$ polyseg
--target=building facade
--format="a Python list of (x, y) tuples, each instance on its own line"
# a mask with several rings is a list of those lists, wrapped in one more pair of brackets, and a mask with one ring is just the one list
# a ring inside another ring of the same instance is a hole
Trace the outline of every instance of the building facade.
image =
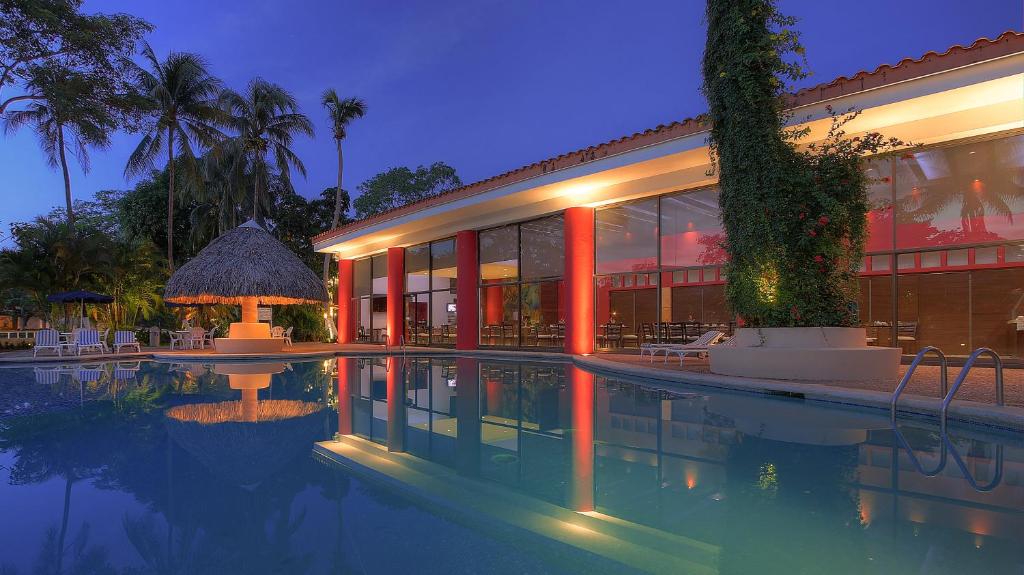
[[(339, 262), (339, 341), (435, 346), (548, 349), (579, 353), (638, 347), (642, 342), (685, 341), (710, 328), (730, 332), (737, 320), (726, 305), (718, 195), (706, 145), (706, 127), (696, 120), (687, 120), (547, 160), (314, 237), (316, 250), (334, 253)], [(830, 124), (829, 109), (857, 109), (862, 113), (847, 126), (850, 136), (874, 130), (915, 144), (904, 152), (864, 162), (871, 179), (868, 244), (861, 270), (859, 311), (870, 344), (902, 347), (906, 354), (932, 344), (955, 356), (985, 345), (1004, 355), (1021, 356), (1024, 347), (1024, 35), (1010, 32), (996, 38), (857, 74), (799, 92), (791, 97), (791, 111), (810, 131), (809, 141), (823, 138)]]

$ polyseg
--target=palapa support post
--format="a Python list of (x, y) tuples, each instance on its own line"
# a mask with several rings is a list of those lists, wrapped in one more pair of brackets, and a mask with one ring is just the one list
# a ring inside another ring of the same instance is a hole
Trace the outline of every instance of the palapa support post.
[(258, 323), (258, 300), (254, 297), (247, 297), (242, 299), (241, 306), (241, 323)]

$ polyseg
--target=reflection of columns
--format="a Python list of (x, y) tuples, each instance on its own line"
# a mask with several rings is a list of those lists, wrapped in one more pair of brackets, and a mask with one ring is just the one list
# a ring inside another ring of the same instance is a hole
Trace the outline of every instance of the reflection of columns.
[(256, 297), (243, 297), (241, 301), (241, 323), (258, 323), (258, 302)]
[(397, 356), (387, 357), (388, 367), (386, 376), (387, 424), (387, 441), (388, 451), (395, 452), (403, 452), (404, 448), (405, 414), (406, 416), (404, 384), (405, 360)]
[(480, 471), (481, 443), (481, 430), (479, 360), (472, 358), (458, 357), (456, 361), (456, 410), (457, 426), (456, 449), (456, 469), (459, 474), (469, 476), (478, 476)]
[(256, 422), (258, 418), (258, 390), (255, 388), (242, 388), (241, 393), (241, 407), (242, 421), (247, 422)]
[(338, 344), (353, 343), (354, 339), (353, 282), (353, 259), (340, 259), (338, 263), (337, 323), (338, 337)]
[(594, 398), (595, 390), (594, 375), (575, 366), (569, 366), (569, 387), (571, 402), (572, 419), (571, 444), (572, 454), (571, 463), (572, 473), (570, 482), (569, 507), (575, 511), (593, 511), (595, 507), (594, 498)]
[(564, 344), (564, 352), (571, 354), (585, 354), (592, 353), (594, 348), (594, 231), (594, 208), (573, 207), (567, 209), (564, 214), (565, 270), (564, 274), (567, 306), (566, 311), (566, 336)]
[(386, 323), (389, 341), (390, 345), (398, 345), (403, 331), (403, 323), (404, 307), (403, 303), (404, 281), (404, 248), (394, 247), (387, 250), (387, 319)]
[(456, 237), (457, 267), (456, 292), (457, 296), (456, 319), (456, 348), (460, 350), (471, 350), (477, 348), (478, 340), (477, 336), (479, 327), (478, 293), (479, 274), (477, 232), (472, 230), (458, 232)]
[(347, 357), (337, 357), (337, 364), (338, 383), (337, 396), (338, 432), (342, 435), (352, 435), (352, 391), (358, 384), (359, 379), (358, 363), (355, 358)]

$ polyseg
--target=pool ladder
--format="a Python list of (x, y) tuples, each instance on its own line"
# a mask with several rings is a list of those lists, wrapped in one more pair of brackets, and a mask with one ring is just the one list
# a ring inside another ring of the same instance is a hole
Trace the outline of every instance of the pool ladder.
[(940, 383), (941, 393), (943, 397), (940, 410), (940, 430), (945, 437), (949, 405), (964, 382), (979, 357), (986, 354), (992, 359), (995, 371), (996, 406), (1004, 406), (1003, 366), (1001, 358), (994, 350), (984, 347), (974, 350), (967, 359), (952, 387), (948, 387), (948, 364), (946, 356), (938, 347), (928, 346), (919, 351), (893, 393), (891, 401), (891, 420), (895, 423), (897, 411), (897, 402), (911, 379), (916, 369), (929, 354), (934, 354), (939, 358), (940, 366)]

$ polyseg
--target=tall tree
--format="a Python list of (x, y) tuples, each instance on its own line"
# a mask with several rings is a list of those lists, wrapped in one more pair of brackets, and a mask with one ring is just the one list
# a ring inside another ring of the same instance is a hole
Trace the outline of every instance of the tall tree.
[(43, 101), (48, 98), (41, 90), (46, 87), (48, 80), (76, 72), (96, 80), (96, 85), (112, 94), (127, 93), (133, 65), (130, 58), (143, 34), (152, 29), (151, 25), (141, 19), (123, 14), (82, 14), (80, 10), (83, 0), (0, 0), (0, 93), (10, 86), (20, 86), (23, 90), (0, 98), (0, 115), (12, 105), (20, 102)]
[(248, 85), (243, 94), (226, 88), (220, 95), (225, 125), (235, 134), (215, 150), (215, 154), (229, 161), (229, 173), (246, 175), (252, 179), (253, 219), (262, 219), (259, 208), (263, 204), (265, 214), (273, 203), (269, 193), (271, 183), (276, 179), (285, 191), (291, 190), (291, 168), (306, 176), (305, 166), (291, 148), (296, 134), (314, 136), (313, 124), (300, 110), (294, 97), (281, 86), (256, 77)]
[(364, 182), (357, 187), (360, 194), (353, 202), (357, 220), (388, 211), (419, 200), (438, 195), (462, 186), (462, 182), (454, 168), (442, 162), (436, 162), (429, 167), (419, 166), (415, 171), (405, 167), (392, 168), (375, 176)]
[(175, 173), (176, 155), (180, 159), (190, 182), (200, 184), (195, 153), (192, 148), (193, 141), (201, 146), (210, 147), (222, 137), (215, 126), (222, 116), (215, 102), (220, 89), (220, 82), (209, 73), (203, 59), (195, 54), (172, 52), (163, 62), (158, 59), (150, 46), (146, 43), (142, 53), (152, 70), (140, 70), (139, 74), (144, 108), (148, 116), (144, 136), (128, 160), (124, 173), (129, 177), (145, 173), (153, 168), (156, 157), (165, 150), (167, 156), (168, 178), (167, 240), (167, 261), (170, 271), (174, 269), (173, 219), (175, 200)]
[(873, 132), (848, 138), (843, 128), (857, 113), (832, 114), (832, 126), (824, 140), (798, 146), (809, 131), (790, 127), (791, 114), (786, 110), (787, 85), (806, 77), (800, 62), (804, 53), (792, 18), (779, 13), (776, 0), (707, 0), (708, 31), (703, 61), (703, 90), (709, 103), (710, 143), (719, 177), (721, 210), (728, 258), (726, 296), (732, 310), (753, 327), (822, 326), (857, 326), (858, 268), (863, 255), (866, 226), (868, 179), (861, 165), (862, 157), (892, 150), (905, 144)]
[[(343, 212), (342, 208), (343, 180), (343, 154), (342, 141), (346, 138), (348, 125), (354, 120), (363, 117), (366, 112), (366, 104), (362, 99), (352, 97), (340, 99), (335, 90), (331, 88), (324, 91), (321, 99), (322, 105), (326, 108), (331, 124), (333, 137), (335, 141), (337, 153), (337, 182), (333, 216), (331, 225), (331, 229), (338, 227)], [(328, 282), (330, 259), (330, 254), (324, 254), (323, 261), (323, 280), (326, 287)]]
[[(117, 121), (110, 111), (115, 105), (108, 101), (94, 79), (77, 72), (60, 72), (52, 69), (46, 76), (38, 78), (42, 85), (33, 87), (39, 98), (31, 101), (27, 108), (10, 112), (6, 116), (5, 133), (10, 134), (25, 126), (30, 126), (37, 136), (50, 167), (61, 167), (64, 181), (67, 221), (70, 226), (75, 226), (75, 218), (67, 156), (69, 152), (75, 156), (83, 172), (88, 173), (90, 165), (88, 147), (105, 148), (109, 146), (111, 132), (117, 128)], [(61, 78), (52, 78), (59, 73)]]

